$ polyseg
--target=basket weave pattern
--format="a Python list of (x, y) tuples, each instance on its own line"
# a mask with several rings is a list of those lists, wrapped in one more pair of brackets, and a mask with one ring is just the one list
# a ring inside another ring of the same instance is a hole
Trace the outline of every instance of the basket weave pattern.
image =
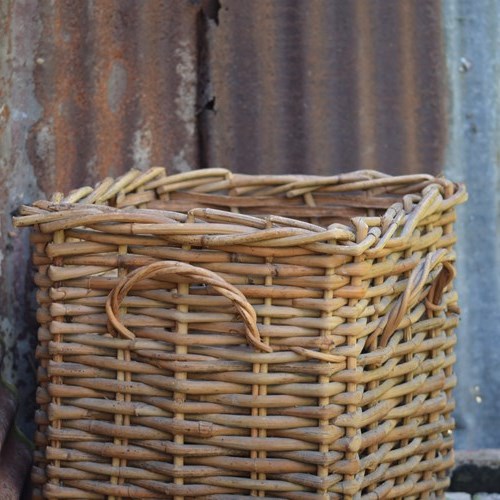
[(36, 498), (238, 498), (242, 496), (294, 499), (440, 498), (449, 482), (447, 474), (453, 462), (453, 349), (458, 318), (457, 296), (452, 287), (455, 206), (466, 199), (465, 187), (427, 175), (393, 177), (369, 170), (331, 177), (239, 175), (218, 168), (168, 176), (160, 167), (144, 172), (132, 171), (121, 178), (22, 207), (17, 226), (32, 226), (39, 309), (37, 448), (33, 473)]

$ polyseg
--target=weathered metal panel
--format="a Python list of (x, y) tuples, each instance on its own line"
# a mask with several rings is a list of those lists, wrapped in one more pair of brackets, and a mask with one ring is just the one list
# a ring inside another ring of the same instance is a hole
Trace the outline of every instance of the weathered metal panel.
[(440, 3), (436, 0), (338, 0), (262, 0), (255, 2), (240, 0), (223, 0), (218, 15), (218, 24), (212, 21), (209, 39), (211, 106), (204, 114), (205, 134), (204, 157), (208, 166), (223, 166), (245, 172), (304, 172), (324, 174), (361, 168), (374, 168), (392, 173), (439, 172), (442, 168), (446, 132), (445, 113), (445, 71), (440, 22)]
[(457, 256), (459, 270), (457, 287), (461, 296), (462, 321), (458, 331), (457, 360), (458, 386), (456, 390), (457, 410), (457, 445), (464, 449), (500, 448), (499, 416), (500, 412), (500, 281), (500, 130), (498, 118), (500, 114), (500, 4), (495, 0), (480, 0), (476, 2), (465, 0), (443, 0), (445, 26), (447, 38), (447, 58), (451, 101), (449, 118), (450, 133), (446, 158), (447, 176), (468, 183), (469, 201), (459, 212)]
[(49, 193), (53, 188), (66, 189), (85, 184), (108, 175), (115, 175), (132, 167), (147, 168), (156, 164), (167, 165), (171, 170), (184, 171), (198, 166), (198, 153), (195, 110), (197, 74), (197, 18), (201, 13), (198, 2), (165, 0), (150, 2), (139, 2), (132, 0), (112, 0), (84, 1), (38, 2), (37, 14), (41, 28), (40, 42), (36, 46), (36, 97), (42, 109), (42, 117), (31, 130), (29, 149), (30, 157), (42, 190)]

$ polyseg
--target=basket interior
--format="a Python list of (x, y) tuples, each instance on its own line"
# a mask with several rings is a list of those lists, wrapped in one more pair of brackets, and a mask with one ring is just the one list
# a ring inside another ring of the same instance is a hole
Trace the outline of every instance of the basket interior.
[(422, 190), (436, 179), (425, 175), (393, 177), (371, 171), (361, 171), (333, 178), (306, 176), (251, 176), (236, 174), (229, 180), (219, 176), (192, 181), (176, 181), (173, 175), (170, 182), (157, 186), (155, 182), (145, 185), (139, 192), (127, 194), (109, 202), (120, 208), (129, 206), (186, 213), (195, 208), (208, 208), (239, 213), (264, 218), (270, 215), (303, 221), (326, 228), (332, 224), (339, 223), (352, 227), (352, 219), (358, 217), (382, 217), (390, 207), (397, 203), (405, 203), (407, 208), (422, 198)]
[(307, 196), (307, 201), (302, 197), (289, 198), (285, 196), (275, 196), (271, 197), (261, 196), (257, 197), (246, 194), (230, 197), (222, 193), (214, 194), (205, 197), (196, 193), (179, 191), (170, 194), (169, 199), (155, 200), (147, 204), (148, 208), (181, 212), (185, 213), (195, 208), (210, 208), (231, 211), (264, 218), (270, 215), (275, 215), (298, 220), (321, 226), (325, 228), (334, 223), (339, 223), (348, 225), (353, 217), (382, 216), (392, 204), (401, 201), (402, 197), (396, 194), (381, 193), (378, 197), (373, 197), (362, 191), (346, 194), (324, 193)]

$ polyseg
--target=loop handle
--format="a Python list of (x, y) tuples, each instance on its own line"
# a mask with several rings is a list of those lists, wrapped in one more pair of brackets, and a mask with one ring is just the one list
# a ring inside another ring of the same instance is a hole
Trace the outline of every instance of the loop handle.
[(440, 249), (427, 255), (413, 270), (408, 280), (406, 288), (387, 315), (385, 321), (383, 321), (369, 337), (366, 346), (370, 347), (380, 335), (379, 347), (385, 347), (394, 331), (398, 329), (404, 317), (419, 299), (422, 300), (421, 295), (431, 271), (442, 263), (442, 268), (432, 283), (427, 292), (426, 302), (426, 309), (435, 311), (441, 309), (440, 304), (444, 288), (451, 282), (455, 275), (455, 271), (451, 263), (445, 260), (448, 252), (444, 249)]
[(122, 302), (134, 285), (143, 279), (175, 274), (189, 277), (194, 281), (210, 285), (220, 294), (231, 300), (239, 313), (245, 325), (247, 342), (261, 351), (272, 352), (272, 348), (261, 340), (260, 333), (257, 326), (257, 317), (254, 309), (243, 294), (235, 287), (213, 272), (202, 268), (178, 261), (160, 261), (138, 268), (123, 278), (110, 293), (106, 302), (106, 312), (108, 316), (108, 327), (110, 331), (119, 333), (123, 338), (134, 339), (135, 335), (119, 320), (119, 309)]

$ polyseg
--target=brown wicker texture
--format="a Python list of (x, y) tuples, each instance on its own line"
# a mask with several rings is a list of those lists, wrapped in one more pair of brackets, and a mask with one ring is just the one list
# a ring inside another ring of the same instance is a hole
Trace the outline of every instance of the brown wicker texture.
[(132, 171), (118, 180), (106, 179), (95, 188), (85, 188), (22, 208), (16, 226), (32, 226), (39, 308), (39, 375), (36, 465), (33, 472), (37, 498), (174, 498), (226, 499), (253, 496), (269, 499), (325, 499), (440, 498), (449, 483), (447, 474), (453, 462), (453, 351), (458, 314), (456, 291), (452, 290), (455, 206), (466, 199), (465, 187), (427, 175), (393, 177), (369, 170), (334, 177), (236, 175), (222, 169), (206, 169), (167, 177), (162, 167), (145, 172)]

